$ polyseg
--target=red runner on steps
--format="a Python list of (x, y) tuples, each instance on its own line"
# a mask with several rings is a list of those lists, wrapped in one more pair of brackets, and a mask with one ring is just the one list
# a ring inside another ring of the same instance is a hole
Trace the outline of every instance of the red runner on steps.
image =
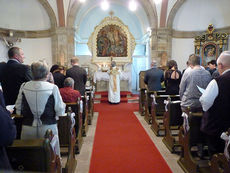
[(138, 103), (121, 103), (117, 105), (111, 105), (107, 103), (103, 103), (101, 104), (95, 104), (95, 111), (99, 113), (95, 136), (93, 149), (90, 166), (90, 173), (170, 173), (172, 172), (163, 158), (133, 113), (134, 111), (138, 111)]

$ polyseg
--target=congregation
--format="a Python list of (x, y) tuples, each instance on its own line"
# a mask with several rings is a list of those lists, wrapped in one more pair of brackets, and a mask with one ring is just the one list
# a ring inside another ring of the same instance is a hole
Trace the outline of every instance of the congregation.
[[(2, 91), (0, 91), (0, 117), (3, 124), (1, 128), (5, 135), (0, 137), (1, 144), (0, 157), (0, 169), (11, 169), (5, 148), (11, 144), (16, 137), (16, 128), (12, 119), (10, 118), (12, 114), (22, 115), (23, 117), (20, 139), (34, 139), (44, 137), (48, 129), (52, 130), (53, 134), (57, 136), (57, 143), (55, 147), (55, 152), (57, 156), (61, 156), (58, 135), (58, 129), (57, 122), (59, 118), (65, 114), (65, 110), (66, 104), (75, 102), (85, 94), (85, 86), (87, 79), (87, 75), (85, 70), (79, 66), (79, 60), (76, 56), (71, 59), (71, 63), (72, 67), (65, 72), (64, 66), (54, 65), (49, 69), (45, 61), (33, 62), (30, 67), (23, 64), (24, 60), (24, 55), (23, 50), (17, 47), (11, 47), (8, 53), (9, 61), (1, 66), (1, 77)], [(224, 153), (225, 142), (220, 137), (223, 132), (227, 131), (230, 126), (230, 120), (225, 111), (230, 106), (229, 103), (230, 94), (228, 90), (229, 86), (230, 51), (223, 51), (218, 58), (217, 62), (213, 60), (208, 63), (208, 67), (201, 66), (201, 58), (197, 55), (193, 54), (188, 57), (188, 68), (184, 70), (183, 74), (178, 70), (176, 60), (169, 60), (167, 70), (158, 68), (156, 60), (151, 63), (151, 69), (146, 71), (144, 79), (145, 84), (148, 91), (159, 91), (165, 88), (165, 93), (169, 95), (179, 95), (181, 102), (181, 110), (186, 113), (190, 112), (204, 112), (200, 128), (202, 132), (202, 136), (206, 139), (210, 159), (215, 153)], [(111, 81), (116, 83), (111, 83), (109, 97), (109, 103), (120, 103), (119, 79), (119, 71), (114, 71), (115, 79), (111, 76)], [(6, 105), (15, 105), (15, 111), (10, 111), (6, 109)], [(110, 70), (118, 70), (114, 61)], [(218, 75), (212, 76), (216, 73)], [(116, 89), (114, 92), (114, 85)], [(201, 151), (203, 146), (201, 145)]]

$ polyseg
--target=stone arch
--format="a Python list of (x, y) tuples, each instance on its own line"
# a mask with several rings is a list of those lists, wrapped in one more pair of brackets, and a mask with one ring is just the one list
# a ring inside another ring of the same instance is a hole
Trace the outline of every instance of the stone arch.
[(167, 28), (172, 29), (173, 23), (175, 17), (177, 12), (179, 9), (183, 4), (186, 0), (177, 0), (170, 12), (168, 17), (167, 24)]
[[(140, 5), (141, 4), (145, 11), (151, 28), (157, 28), (157, 22), (158, 24), (157, 18), (157, 14), (155, 4), (150, 0), (144, 0), (146, 1), (139, 0)], [(81, 6), (80, 2), (79, 1), (75, 1), (68, 12), (67, 19), (67, 27), (71, 28), (75, 28), (74, 27), (75, 18)], [(115, 0), (114, 1), (115, 3)]]
[(43, 6), (47, 13), (50, 19), (51, 29), (53, 29), (57, 27), (57, 20), (54, 12), (52, 8), (48, 2), (47, 0), (38, 0), (39, 3)]

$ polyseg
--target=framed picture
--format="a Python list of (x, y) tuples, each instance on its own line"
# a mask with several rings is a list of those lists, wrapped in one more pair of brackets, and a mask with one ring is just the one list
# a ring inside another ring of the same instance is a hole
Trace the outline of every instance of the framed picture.
[(100, 57), (127, 57), (127, 37), (125, 33), (119, 26), (113, 25), (106, 25), (108, 26), (104, 26), (99, 32), (97, 36), (97, 56)]
[(202, 63), (205, 67), (211, 60), (216, 60), (217, 58), (218, 53), (217, 49), (217, 45), (213, 43), (206, 43), (208, 44), (204, 45), (203, 49), (202, 58)]

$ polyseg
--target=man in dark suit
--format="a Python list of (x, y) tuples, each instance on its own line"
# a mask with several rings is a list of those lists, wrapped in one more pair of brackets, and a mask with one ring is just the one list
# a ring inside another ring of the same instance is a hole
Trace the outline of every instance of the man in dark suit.
[(164, 80), (164, 75), (163, 70), (162, 70), (158, 68), (157, 67), (157, 62), (155, 61), (154, 60), (151, 64), (151, 69), (147, 70), (145, 74), (144, 81), (146, 85), (147, 83), (148, 90), (151, 91), (156, 91), (161, 90), (162, 86), (161, 88), (161, 82), (165, 81)]
[(14, 105), (17, 98), (20, 87), (22, 83), (29, 81), (32, 79), (31, 71), (29, 67), (25, 65), (21, 64), (24, 62), (24, 54), (23, 50), (17, 47), (13, 47), (9, 49), (8, 54), (9, 59), (4, 69), (2, 78), (1, 82), (3, 90), (4, 97), (5, 99), (6, 105)]
[(71, 60), (71, 63), (72, 67), (66, 71), (66, 77), (70, 77), (74, 79), (74, 89), (79, 91), (82, 96), (84, 96), (85, 92), (85, 86), (87, 79), (87, 74), (85, 69), (79, 66), (79, 59), (77, 57), (73, 57)]

